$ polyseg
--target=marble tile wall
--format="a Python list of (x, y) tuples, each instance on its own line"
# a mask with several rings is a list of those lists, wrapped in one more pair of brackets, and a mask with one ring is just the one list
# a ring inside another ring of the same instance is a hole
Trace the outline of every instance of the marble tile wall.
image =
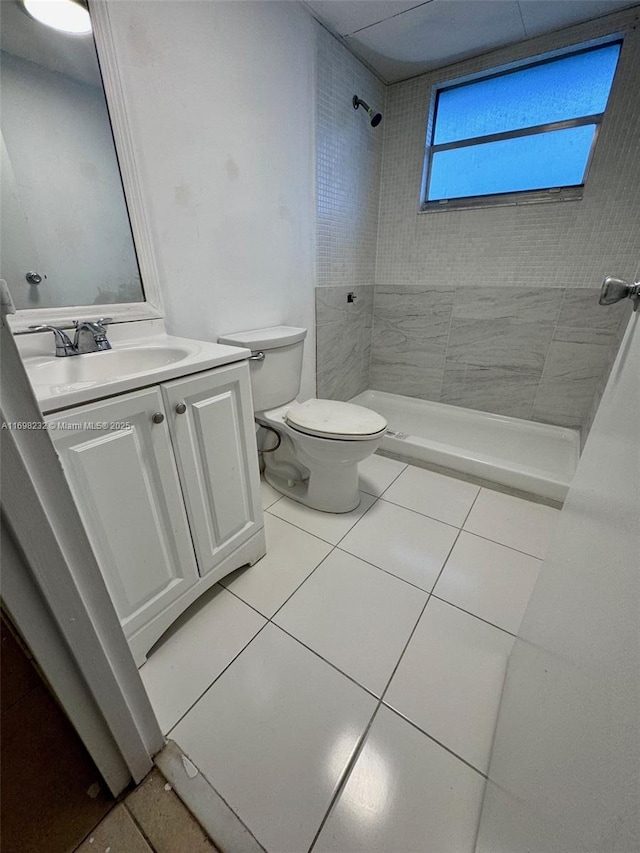
[(511, 416), (579, 428), (585, 420), (609, 356), (625, 306), (621, 304), (605, 308), (598, 305), (599, 289), (477, 287), (437, 288), (386, 285), (376, 288), (371, 353), (370, 388)]
[(617, 330), (626, 307), (624, 303), (604, 307), (598, 304), (599, 289), (580, 288), (566, 291), (551, 344), (548, 351), (532, 414), (534, 420), (580, 427), (586, 418), (600, 380), (606, 369), (611, 345), (616, 339)]
[[(436, 287), (401, 285), (372, 287), (316, 287), (318, 397), (347, 401), (367, 388), (584, 430), (586, 437), (629, 317), (629, 302), (606, 307), (598, 305), (599, 288), (574, 288)], [(355, 295), (355, 302), (346, 301), (349, 292)]]
[[(369, 370), (371, 351), (371, 337), (373, 318), (373, 286), (326, 286), (316, 288), (316, 321), (317, 397), (327, 399), (348, 400), (369, 387)], [(346, 296), (353, 293), (354, 301), (350, 303)]]
[(455, 291), (453, 288), (418, 286), (406, 286), (388, 287), (376, 287), (375, 293), (370, 375), (370, 387), (389, 390), (393, 387), (395, 393), (427, 399), (438, 399), (441, 387)]
[(620, 310), (616, 311), (618, 322), (610, 342), (603, 371), (602, 371), (588, 409), (581, 426), (581, 443), (583, 447), (588, 436), (610, 375), (619, 349), (632, 313), (632, 301), (626, 301)]

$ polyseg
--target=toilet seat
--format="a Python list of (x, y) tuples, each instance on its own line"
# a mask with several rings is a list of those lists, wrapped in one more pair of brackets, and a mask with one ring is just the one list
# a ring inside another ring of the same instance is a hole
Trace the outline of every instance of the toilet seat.
[(386, 420), (376, 412), (361, 406), (332, 400), (313, 399), (289, 408), (285, 416), (286, 423), (295, 430), (309, 435), (324, 438), (347, 440), (368, 440), (382, 435), (388, 426)]

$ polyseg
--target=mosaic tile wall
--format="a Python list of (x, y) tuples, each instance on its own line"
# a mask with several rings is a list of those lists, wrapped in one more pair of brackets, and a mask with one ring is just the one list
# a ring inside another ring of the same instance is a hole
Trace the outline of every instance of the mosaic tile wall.
[[(317, 80), (317, 234), (316, 299), (317, 393), (319, 397), (345, 400), (368, 388), (380, 181), (382, 162), (383, 136), (382, 127), (374, 129), (362, 109), (354, 110), (352, 100), (354, 93), (384, 114), (386, 87), (337, 40), (318, 26)], [(347, 302), (347, 293), (355, 293), (354, 302)]]
[(384, 114), (386, 87), (338, 41), (318, 25), (316, 145), (317, 219), (317, 286), (374, 286), (378, 213), (384, 123), (374, 130), (362, 108), (354, 111), (352, 99), (355, 94)]
[(632, 276), (640, 257), (640, 32), (631, 30), (625, 42), (582, 200), (417, 214), (431, 85), (625, 29), (639, 22), (638, 9), (600, 19), (464, 62), (389, 87), (387, 95), (376, 281), (378, 285), (549, 287), (599, 287), (604, 275)]

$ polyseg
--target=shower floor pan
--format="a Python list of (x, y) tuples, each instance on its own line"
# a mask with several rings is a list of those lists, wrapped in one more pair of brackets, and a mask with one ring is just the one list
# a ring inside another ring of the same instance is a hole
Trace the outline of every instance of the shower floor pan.
[(564, 501), (579, 459), (580, 443), (578, 430), (560, 427), (372, 390), (367, 390), (349, 401), (369, 408), (383, 415), (388, 423), (388, 430), (379, 448), (404, 460), (421, 462), (450, 469), (472, 477), (552, 500)]

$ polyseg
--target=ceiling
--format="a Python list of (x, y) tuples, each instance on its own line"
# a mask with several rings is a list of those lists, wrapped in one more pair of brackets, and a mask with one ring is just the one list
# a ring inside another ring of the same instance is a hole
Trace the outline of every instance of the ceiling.
[[(388, 84), (491, 50), (638, 4), (638, 0), (425, 0), (302, 0), (311, 13), (363, 60)], [(0, 42), (2, 49), (91, 85), (101, 85), (92, 36), (70, 36), (42, 26), (20, 10), (18, 3), (0, 0), (2, 11)]]
[(305, 0), (305, 5), (324, 26), (339, 37), (387, 83), (393, 83), (457, 61), (638, 4), (638, 0), (427, 0), (423, 2), (400, 0)]

